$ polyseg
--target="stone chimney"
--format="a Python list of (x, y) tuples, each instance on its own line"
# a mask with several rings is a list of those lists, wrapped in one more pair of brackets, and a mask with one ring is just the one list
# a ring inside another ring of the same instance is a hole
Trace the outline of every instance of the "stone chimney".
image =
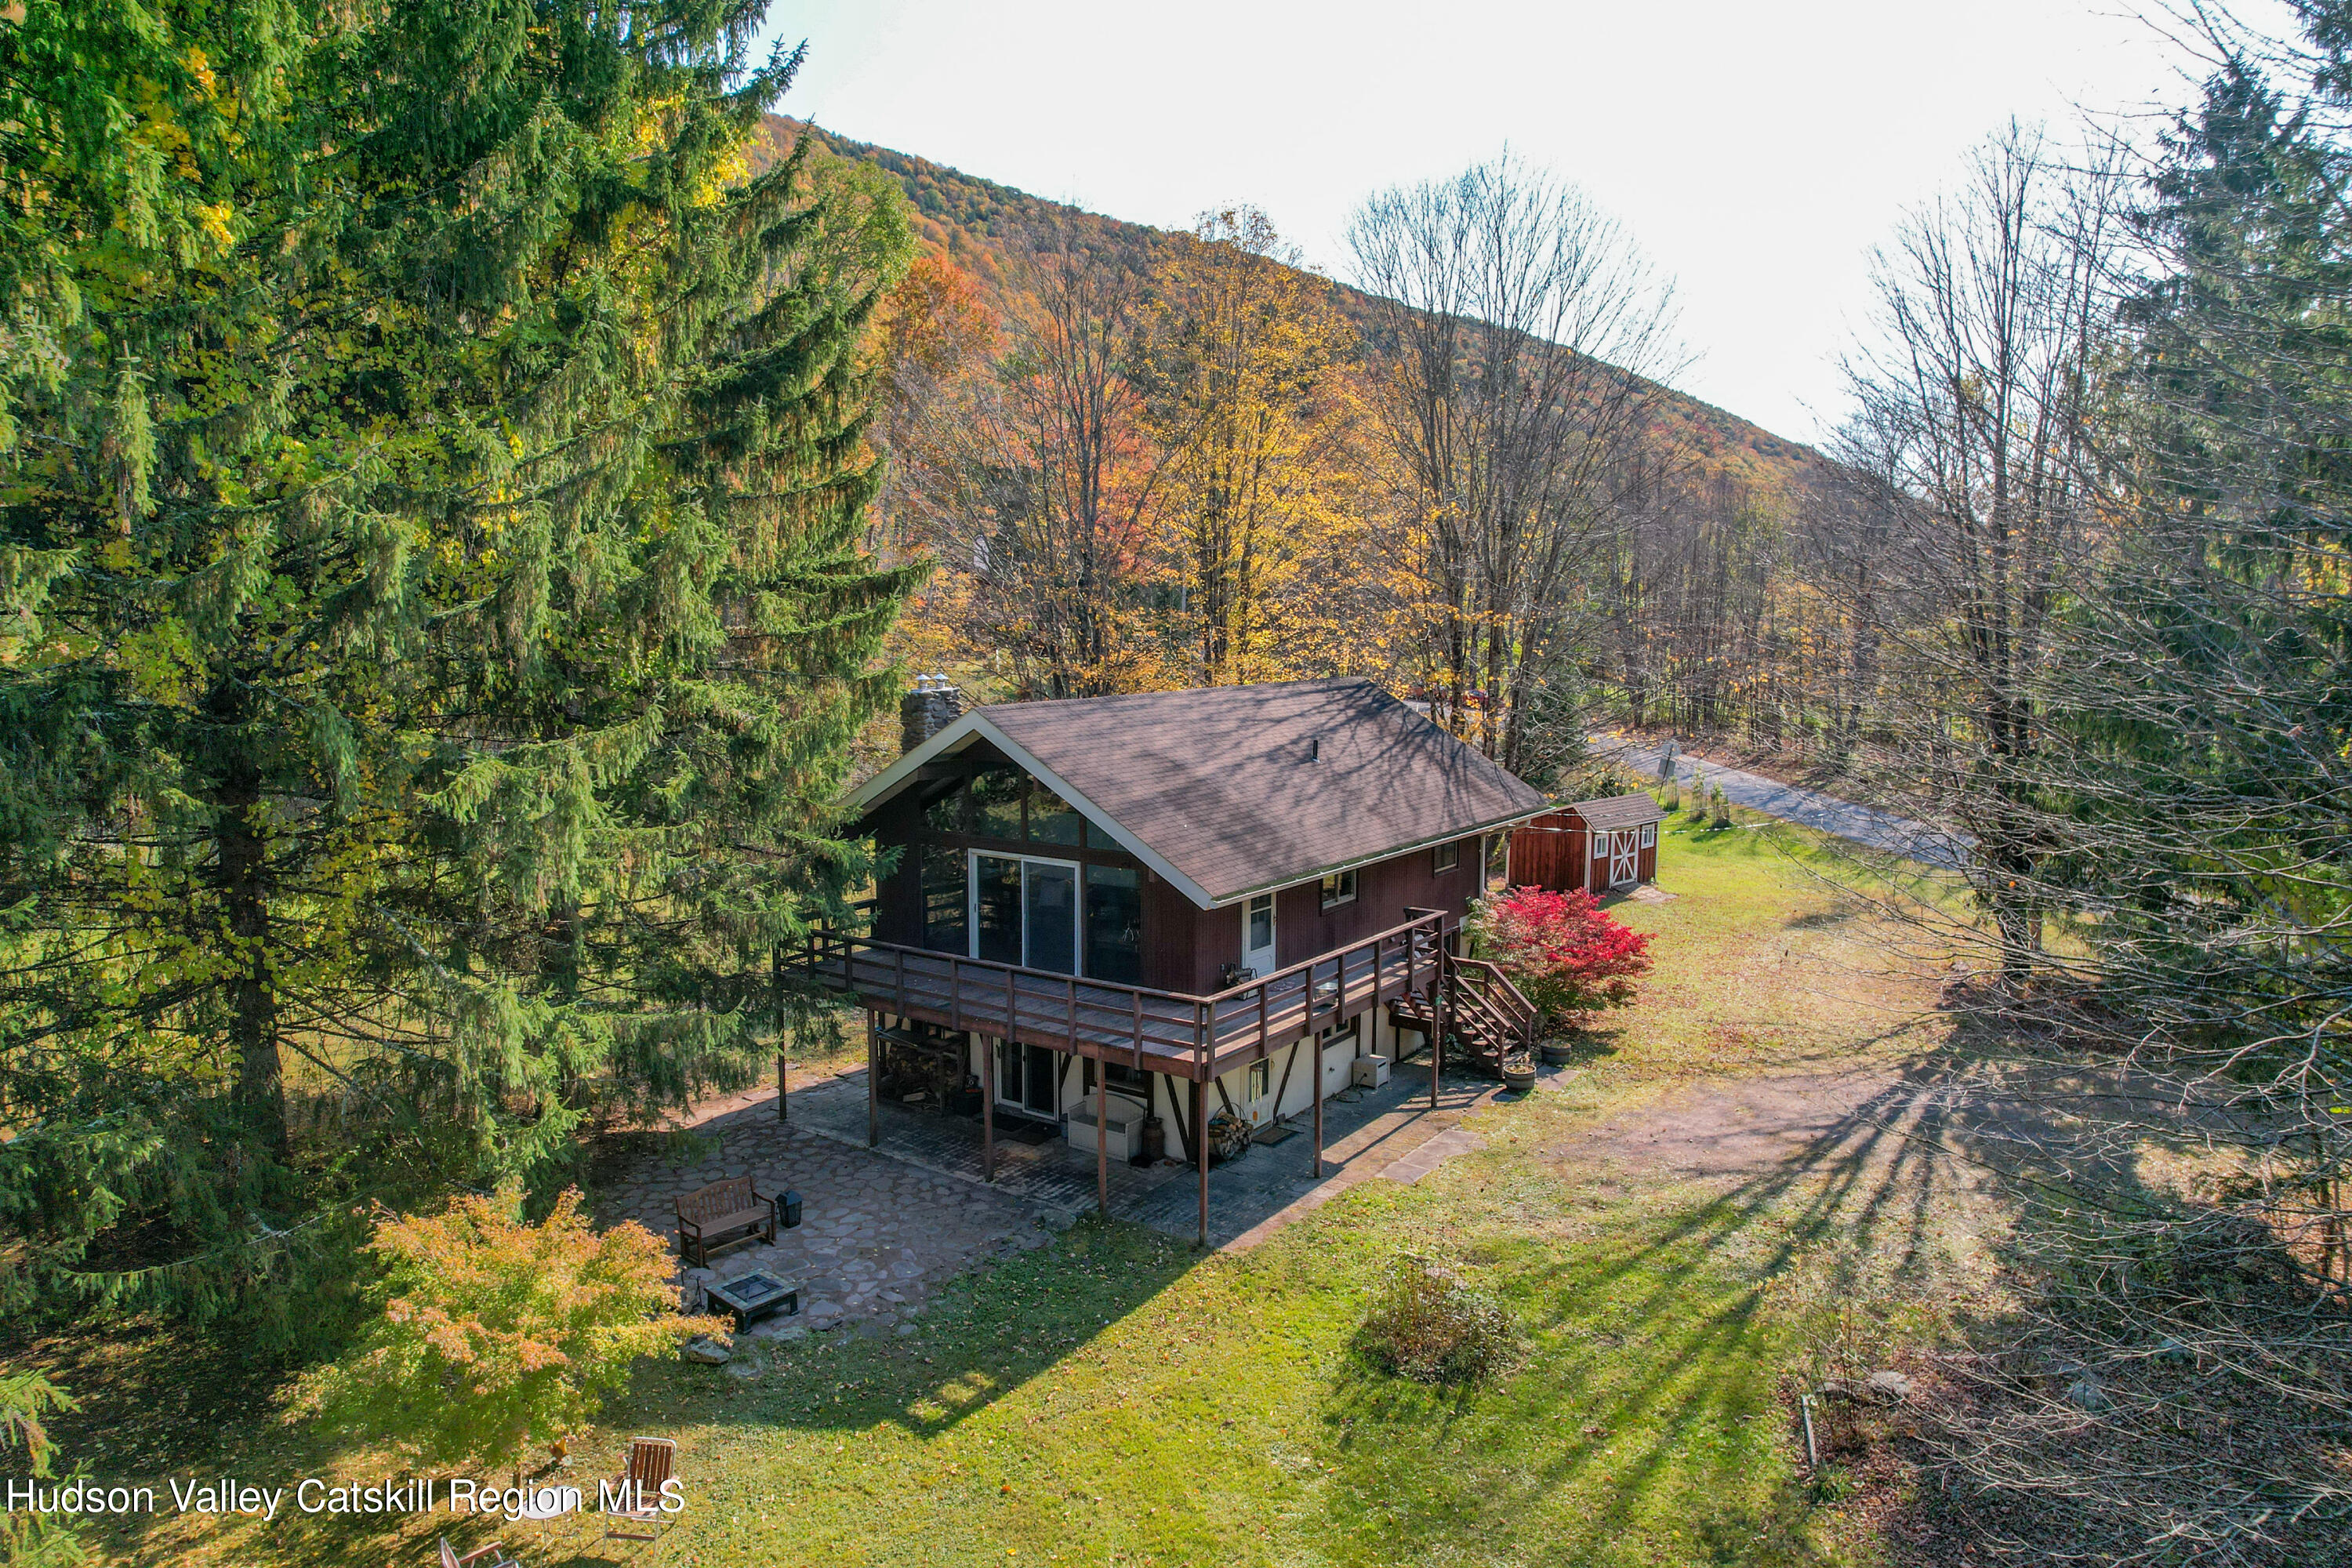
[(958, 689), (941, 673), (919, 676), (913, 688), (901, 700), (902, 752), (911, 752), (954, 721), (961, 714), (962, 706)]

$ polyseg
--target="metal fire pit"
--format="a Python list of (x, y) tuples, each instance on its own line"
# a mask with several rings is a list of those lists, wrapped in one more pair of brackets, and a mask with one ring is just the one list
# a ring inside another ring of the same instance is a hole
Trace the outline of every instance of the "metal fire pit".
[(755, 1271), (727, 1280), (706, 1283), (704, 1289), (707, 1299), (730, 1311), (739, 1331), (763, 1318), (780, 1311), (793, 1316), (800, 1310), (800, 1289), (763, 1271)]

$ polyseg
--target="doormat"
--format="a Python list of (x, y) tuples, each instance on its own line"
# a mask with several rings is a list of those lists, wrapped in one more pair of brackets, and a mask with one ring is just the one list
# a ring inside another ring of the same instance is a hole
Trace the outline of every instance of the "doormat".
[(1297, 1135), (1297, 1130), (1276, 1121), (1257, 1130), (1254, 1135), (1254, 1142), (1263, 1145), (1276, 1145), (1292, 1137)]
[(1007, 1123), (1000, 1126), (998, 1135), (1002, 1140), (1031, 1146), (1042, 1145), (1058, 1135), (1059, 1128), (1034, 1122), (1022, 1121)]

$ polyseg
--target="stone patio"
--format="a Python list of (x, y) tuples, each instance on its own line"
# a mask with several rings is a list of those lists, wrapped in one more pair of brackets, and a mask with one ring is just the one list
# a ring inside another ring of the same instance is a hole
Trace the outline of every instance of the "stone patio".
[[(909, 1322), (948, 1280), (994, 1255), (1037, 1246), (1097, 1204), (1095, 1160), (1057, 1139), (1035, 1146), (999, 1139), (996, 1183), (982, 1179), (980, 1122), (884, 1104), (878, 1148), (866, 1148), (866, 1077), (861, 1068), (793, 1091), (788, 1123), (778, 1122), (772, 1088), (710, 1104), (687, 1126), (717, 1147), (683, 1165), (649, 1152), (624, 1164), (601, 1184), (604, 1222), (635, 1219), (676, 1246), (674, 1199), (709, 1183), (749, 1173), (762, 1194), (791, 1189), (802, 1194), (803, 1223), (769, 1244), (753, 1241), (715, 1254), (709, 1269), (686, 1272), (690, 1295), (703, 1278), (729, 1279), (762, 1268), (802, 1289), (802, 1313), (755, 1324), (752, 1337), (794, 1339), (845, 1327), (865, 1332), (912, 1331)], [(1455, 1124), (1499, 1091), (1491, 1080), (1447, 1078), (1432, 1111), (1426, 1070), (1408, 1068), (1387, 1086), (1326, 1103), (1325, 1177), (1313, 1179), (1307, 1117), (1293, 1117), (1297, 1134), (1210, 1172), (1210, 1243), (1223, 1248), (1246, 1247), (1359, 1182), (1379, 1176), (1411, 1182), (1479, 1141)], [(1172, 1161), (1144, 1171), (1116, 1161), (1110, 1165), (1112, 1214), (1192, 1240), (1198, 1222), (1194, 1169)]]
[(685, 1271), (690, 1296), (703, 1278), (730, 1279), (761, 1268), (802, 1289), (801, 1314), (772, 1317), (753, 1326), (752, 1336), (791, 1339), (846, 1325), (882, 1332), (919, 1313), (942, 1283), (992, 1253), (1047, 1242), (1047, 1222), (1062, 1218), (1036, 1206), (798, 1128), (777, 1125), (772, 1094), (697, 1124), (695, 1131), (718, 1140), (718, 1149), (699, 1163), (681, 1167), (655, 1157), (642, 1160), (605, 1184), (600, 1215), (607, 1224), (633, 1218), (677, 1246), (674, 1199), (710, 1182), (750, 1173), (762, 1196), (790, 1188), (802, 1196), (803, 1224), (779, 1231), (775, 1243), (748, 1242), (712, 1254), (709, 1268)]

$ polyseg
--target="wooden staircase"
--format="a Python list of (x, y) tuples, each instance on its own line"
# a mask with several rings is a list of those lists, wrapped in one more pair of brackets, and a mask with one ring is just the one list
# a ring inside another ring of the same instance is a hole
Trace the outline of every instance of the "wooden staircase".
[(1533, 1053), (1539, 1017), (1536, 1008), (1493, 963), (1442, 953), (1437, 984), (1430, 993), (1411, 993), (1391, 1004), (1391, 1024), (1433, 1037), (1435, 1011), (1445, 1014), (1444, 1062), (1501, 1079), (1505, 1057), (1515, 1052)]

